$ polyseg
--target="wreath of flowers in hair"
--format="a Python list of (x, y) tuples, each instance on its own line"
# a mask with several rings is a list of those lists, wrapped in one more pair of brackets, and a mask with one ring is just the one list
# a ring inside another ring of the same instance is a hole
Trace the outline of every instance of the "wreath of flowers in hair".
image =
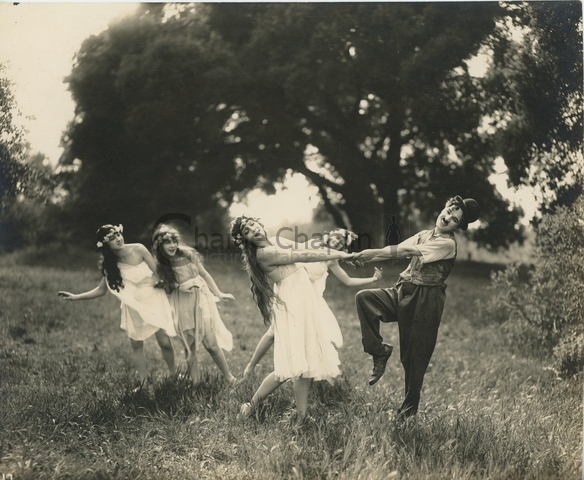
[(352, 242), (358, 238), (357, 234), (349, 230), (342, 228), (338, 228), (325, 233), (323, 236), (323, 243), (328, 246), (329, 239), (333, 235), (338, 235), (343, 238), (344, 244), (343, 250), (345, 250), (350, 246)]
[(154, 249), (157, 249), (159, 245), (169, 241), (173, 240), (177, 242), (179, 241), (179, 236), (178, 232), (174, 229), (170, 227), (162, 227), (155, 235), (153, 246)]
[(246, 224), (252, 221), (257, 223), (263, 227), (263, 224), (259, 220), (259, 218), (253, 217), (242, 216), (239, 224), (238, 231), (235, 235), (233, 235), (235, 245), (239, 248), (243, 250), (244, 248), (244, 242), (243, 244), (244, 239), (241, 233), (243, 230)]
[(123, 232), (123, 225), (120, 224), (116, 226), (113, 226), (108, 234), (104, 236), (103, 241), (98, 241), (97, 243), (97, 247), (99, 248), (103, 247), (103, 243), (108, 243), (114, 238), (117, 233), (122, 234)]

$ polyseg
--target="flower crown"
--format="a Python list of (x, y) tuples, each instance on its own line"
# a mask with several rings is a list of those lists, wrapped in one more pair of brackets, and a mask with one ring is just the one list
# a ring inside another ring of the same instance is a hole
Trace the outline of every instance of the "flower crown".
[[(244, 229), (245, 225), (251, 221), (253, 221), (257, 223), (263, 227), (263, 224), (259, 220), (259, 218), (253, 217), (248, 217), (242, 214), (238, 229), (238, 231), (235, 235), (232, 228), (232, 236), (234, 240), (235, 245), (239, 247), (240, 249), (244, 250), (244, 241), (243, 237), (241, 233)], [(235, 226), (235, 223), (232, 225)]]
[(157, 249), (159, 245), (172, 240), (179, 241), (180, 237), (179, 233), (174, 229), (168, 226), (164, 226), (159, 229), (154, 235), (153, 248)]
[(323, 244), (328, 245), (329, 240), (332, 235), (337, 235), (343, 238), (344, 244), (344, 251), (350, 246), (352, 242), (358, 238), (357, 234), (349, 230), (342, 228), (338, 228), (325, 233), (323, 236)]
[(97, 248), (99, 248), (103, 247), (103, 244), (108, 242), (112, 240), (117, 233), (122, 234), (123, 232), (123, 225), (119, 224), (120, 225), (114, 226), (112, 227), (107, 235), (104, 236), (103, 241), (97, 241)]

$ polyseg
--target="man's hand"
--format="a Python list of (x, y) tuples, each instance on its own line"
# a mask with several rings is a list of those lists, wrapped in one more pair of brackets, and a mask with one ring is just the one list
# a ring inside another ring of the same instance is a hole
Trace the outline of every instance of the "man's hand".
[(354, 254), (353, 261), (357, 266), (361, 266), (366, 263), (372, 260), (380, 253), (376, 250), (371, 249), (367, 249), (360, 252)]

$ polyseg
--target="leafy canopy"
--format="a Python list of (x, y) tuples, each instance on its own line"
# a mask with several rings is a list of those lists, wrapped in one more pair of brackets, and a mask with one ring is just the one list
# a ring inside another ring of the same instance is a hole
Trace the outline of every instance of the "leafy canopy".
[[(542, 17), (536, 6), (510, 8), (495, 2), (478, 3), (204, 4), (173, 6), (174, 10), (157, 5), (145, 5), (137, 14), (84, 41), (68, 82), (78, 108), (64, 140), (67, 151), (61, 161), (71, 193), (71, 208), (83, 228), (120, 220), (142, 230), (160, 215), (177, 210), (195, 215), (223, 208), (257, 186), (269, 189), (290, 170), (304, 174), (318, 187), (324, 205), (336, 223), (382, 238), (385, 224), (391, 216), (429, 222), (449, 196), (456, 194), (477, 198), (482, 205), (481, 226), (472, 235), (483, 244), (496, 248), (522, 238), (518, 210), (511, 207), (489, 180), (498, 157), (503, 159), (515, 184), (524, 180), (542, 132), (557, 132), (548, 124), (536, 130), (524, 127), (527, 121), (538, 122), (538, 109), (529, 107), (529, 75), (507, 73), (526, 71), (529, 63), (545, 57), (548, 65), (557, 63), (557, 52), (542, 43), (541, 51), (518, 48), (509, 35), (508, 22)], [(482, 78), (471, 75), (469, 60), (486, 49), (491, 52), (491, 71)], [(564, 75), (562, 69), (536, 78), (539, 88)], [(560, 92), (555, 112), (570, 103), (569, 94)], [(564, 118), (559, 114), (550, 122), (557, 126)], [(564, 171), (572, 165), (569, 160), (557, 167)], [(540, 39), (543, 31), (533, 28), (533, 35)], [(573, 78), (567, 78), (568, 90), (573, 91)], [(565, 40), (574, 43), (571, 29)]]

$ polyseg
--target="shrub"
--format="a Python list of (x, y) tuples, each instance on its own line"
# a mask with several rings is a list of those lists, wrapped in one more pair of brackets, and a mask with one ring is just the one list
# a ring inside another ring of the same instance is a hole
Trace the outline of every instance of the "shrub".
[(510, 330), (519, 341), (525, 341), (526, 336), (521, 333), (523, 329), (535, 327), (538, 333), (537, 339), (549, 352), (553, 351), (556, 359), (556, 367), (562, 375), (572, 375), (582, 368), (584, 356), (583, 347), (584, 300), (581, 293), (584, 289), (584, 244), (582, 240), (584, 233), (584, 197), (580, 196), (571, 207), (559, 207), (551, 214), (544, 215), (536, 228), (536, 243), (533, 267), (527, 271), (526, 279), (521, 279), (519, 264), (509, 265), (505, 270), (492, 274), (492, 287), (495, 292), (489, 311), (499, 318), (502, 311), (506, 312), (506, 319), (514, 326)]
[(555, 363), (556, 369), (561, 376), (566, 377), (571, 377), (579, 374), (582, 370), (584, 366), (584, 332), (575, 332), (575, 334), (567, 336), (561, 339), (554, 349)]

